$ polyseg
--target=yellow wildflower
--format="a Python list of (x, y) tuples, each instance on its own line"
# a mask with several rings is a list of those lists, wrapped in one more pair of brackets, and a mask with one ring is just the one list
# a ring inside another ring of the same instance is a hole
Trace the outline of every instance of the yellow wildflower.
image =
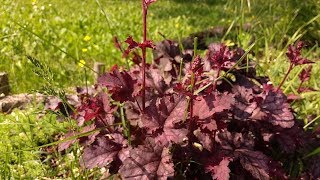
[(82, 68), (82, 66), (83, 68), (86, 63), (85, 60), (81, 59), (80, 61), (79, 59), (78, 66)]
[(226, 46), (231, 47), (235, 45), (235, 43), (228, 39), (227, 41), (226, 39), (224, 43), (226, 44)]
[(82, 48), (82, 52), (84, 52), (84, 53), (88, 51), (88, 49), (86, 48)]
[(85, 41), (90, 41), (91, 39), (91, 37), (87, 35), (82, 39)]

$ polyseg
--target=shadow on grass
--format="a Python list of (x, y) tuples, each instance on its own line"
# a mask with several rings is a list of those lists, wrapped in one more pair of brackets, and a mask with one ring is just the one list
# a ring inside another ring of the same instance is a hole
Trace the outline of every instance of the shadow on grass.
[(223, 4), (227, 1), (221, 0), (173, 0), (174, 2), (179, 3), (183, 3), (187, 4), (194, 3), (205, 3), (209, 5), (212, 5)]
[(154, 5), (154, 7), (151, 6), (152, 10), (158, 19), (163, 19), (176, 18), (180, 17), (184, 19), (191, 26), (203, 29), (214, 26), (223, 24), (220, 20), (227, 14), (224, 11), (224, 0), (220, 1), (212, 0), (173, 0), (174, 3), (170, 2), (170, 3), (164, 1), (160, 3)]

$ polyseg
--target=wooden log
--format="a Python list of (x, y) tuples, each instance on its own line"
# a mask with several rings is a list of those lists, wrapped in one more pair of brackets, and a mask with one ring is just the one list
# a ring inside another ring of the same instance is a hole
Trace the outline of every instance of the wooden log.
[(26, 105), (31, 103), (34, 102), (36, 103), (34, 104), (39, 104), (44, 101), (45, 96), (41, 94), (17, 94), (13, 95), (5, 96), (4, 98), (0, 99), (0, 113), (9, 113), (15, 108), (24, 109)]
[(96, 72), (95, 75), (95, 80), (97, 81), (99, 76), (103, 74), (105, 71), (105, 64), (100, 62), (95, 62), (94, 65), (94, 71)]
[(10, 93), (10, 89), (9, 82), (8, 74), (4, 72), (0, 72), (0, 97), (4, 95), (6, 96), (7, 95)]

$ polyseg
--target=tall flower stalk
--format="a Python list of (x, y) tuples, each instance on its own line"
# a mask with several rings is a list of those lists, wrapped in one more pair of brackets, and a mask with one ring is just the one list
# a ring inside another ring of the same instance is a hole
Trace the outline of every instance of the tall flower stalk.
[(148, 6), (152, 3), (157, 1), (155, 0), (142, 0), (142, 10), (143, 32), (143, 40), (141, 48), (142, 52), (142, 80), (143, 78), (142, 87), (142, 109), (144, 113), (145, 107), (145, 79), (146, 75), (145, 71), (146, 61), (146, 48), (152, 46), (150, 41), (147, 40), (147, 16)]
[(147, 14), (148, 6), (152, 3), (156, 1), (157, 0), (142, 0), (142, 11), (143, 31), (143, 39), (141, 43), (139, 43), (133, 40), (133, 39), (130, 35), (125, 42), (129, 45), (127, 49), (123, 52), (123, 56), (126, 57), (128, 56), (131, 51), (137, 48), (140, 48), (142, 52), (141, 62), (142, 64), (142, 86), (141, 90), (142, 98), (142, 109), (143, 113), (145, 111), (146, 93), (145, 95), (146, 79), (145, 81), (146, 77), (146, 48), (154, 48), (152, 41), (148, 40), (147, 39)]
[(311, 64), (315, 62), (309, 60), (309, 59), (302, 57), (301, 56), (301, 52), (303, 47), (305, 46), (303, 42), (301, 41), (299, 41), (295, 46), (293, 45), (289, 45), (288, 49), (286, 54), (290, 62), (290, 66), (289, 66), (288, 70), (283, 79), (277, 88), (276, 91), (279, 91), (288, 77), (288, 76), (293, 69), (293, 68), (297, 66), (307, 64)]
[[(142, 47), (142, 80), (143, 78), (142, 87), (142, 109), (144, 113), (145, 107), (145, 75), (146, 77), (145, 73), (146, 57), (146, 48), (144, 47)], [(146, 43), (147, 39), (147, 7), (148, 9), (147, 2), (144, 0), (142, 0), (142, 11), (143, 17), (142, 15), (143, 21), (143, 43)]]

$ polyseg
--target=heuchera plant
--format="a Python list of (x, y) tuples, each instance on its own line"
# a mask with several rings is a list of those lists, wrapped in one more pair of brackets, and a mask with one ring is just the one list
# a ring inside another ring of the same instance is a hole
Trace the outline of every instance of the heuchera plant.
[[(131, 57), (136, 64), (127, 71), (121, 70), (116, 66), (99, 78), (95, 87), (96, 95), (80, 94), (81, 103), (76, 106), (77, 110), (72, 115), (78, 122), (81, 131), (72, 131), (66, 134), (66, 138), (76, 135), (80, 138), (60, 144), (59, 150), (63, 151), (77, 141), (84, 147), (81, 163), (84, 168), (107, 167), (110, 174), (118, 174), (124, 179), (170, 179), (174, 178), (191, 179), (286, 179), (293, 178), (290, 172), (293, 168), (302, 163), (299, 176), (306, 178), (315, 178), (320, 176), (320, 164), (316, 156), (308, 159), (301, 157), (319, 145), (319, 141), (313, 133), (304, 131), (300, 122), (296, 120), (286, 96), (279, 90), (283, 82), (276, 88), (267, 83), (269, 78), (257, 76), (252, 62), (248, 66), (247, 53), (240, 48), (231, 49), (223, 44), (214, 43), (209, 46), (205, 57), (201, 57), (190, 50), (181, 51), (178, 44), (170, 40), (166, 40), (156, 45), (146, 39), (146, 18), (148, 6), (156, 0), (142, 0), (143, 18), (144, 26), (142, 43), (138, 43), (129, 36), (125, 42), (129, 45), (126, 50), (122, 50), (119, 40), (115, 39), (117, 47), (123, 51), (125, 57)], [(294, 66), (312, 62), (301, 57), (302, 44), (298, 42), (297, 46), (289, 46), (287, 55), (291, 63), (287, 75)], [(155, 57), (152, 64), (146, 64), (146, 48), (153, 48)], [(300, 77), (301, 81), (306, 81), (310, 75), (310, 70), (305, 70)], [(143, 53), (140, 57), (139, 48)]]

